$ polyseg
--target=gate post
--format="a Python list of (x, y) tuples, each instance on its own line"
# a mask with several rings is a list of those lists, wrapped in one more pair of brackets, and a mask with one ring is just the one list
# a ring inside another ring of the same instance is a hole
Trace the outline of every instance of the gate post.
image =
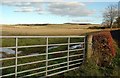
[(92, 55), (93, 53), (92, 46), (92, 39), (93, 35), (89, 34), (88, 36), (87, 34), (87, 47), (86, 51), (87, 49), (86, 56), (88, 60)]

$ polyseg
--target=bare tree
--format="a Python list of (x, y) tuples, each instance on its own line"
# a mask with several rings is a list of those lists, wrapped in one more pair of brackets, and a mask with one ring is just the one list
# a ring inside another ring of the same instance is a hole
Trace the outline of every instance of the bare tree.
[(109, 5), (105, 10), (103, 14), (104, 22), (105, 22), (106, 20), (109, 25), (108, 25), (111, 29), (113, 27), (113, 23), (115, 20), (117, 16), (117, 12), (118, 8), (117, 10), (117, 5)]

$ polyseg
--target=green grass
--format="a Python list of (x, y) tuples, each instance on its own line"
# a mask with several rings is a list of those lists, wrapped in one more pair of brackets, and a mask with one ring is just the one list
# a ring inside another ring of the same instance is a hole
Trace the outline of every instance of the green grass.
[[(46, 43), (46, 38), (38, 38), (40, 39), (34, 38), (27, 39), (29, 38), (27, 38), (23, 39), (24, 38), (18, 40), (18, 46), (22, 46), (35, 45), (45, 45)], [(25, 56), (30, 54), (39, 53), (39, 54), (47, 52), (46, 51), (46, 45), (45, 47), (41, 47), (25, 48), (19, 48), (18, 51), (23, 51), (19, 54), (17, 55), (19, 56)], [(32, 57), (24, 58), (19, 58), (18, 60), (18, 64), (21, 64), (31, 62), (39, 61), (44, 60), (46, 59), (45, 55), (41, 56)], [(37, 67), (42, 67), (46, 66), (44, 61), (43, 63), (42, 61), (42, 63), (33, 64), (21, 66), (18, 66), (18, 72), (30, 69), (39, 68)], [(11, 47), (15, 46), (15, 39), (2, 39), (2, 47)], [(50, 39), (49, 40), (49, 44), (55, 44), (66, 43), (68, 42), (67, 38), (52, 38)], [(50, 54), (48, 57), (49, 59), (54, 58), (62, 57), (67, 56), (67, 52), (63, 53)], [(57, 48), (49, 50), (49, 52), (63, 51), (68, 49), (68, 46), (67, 45), (63, 45), (61, 46), (60, 46)], [(4, 66), (8, 66), (15, 65), (15, 59), (11, 60), (1, 61), (3, 62), (2, 64), (3, 68)], [(56, 64), (64, 62), (67, 62), (67, 58), (65, 58), (61, 59), (55, 60), (48, 62), (49, 65)], [(9, 73), (13, 73), (15, 72), (15, 68), (13, 68), (15, 67), (3, 70), (2, 74), (4, 75)], [(43, 69), (35, 71), (28, 72), (20, 74), (17, 75), (19, 76), (23, 76), (25, 75), (34, 73), (44, 71), (45, 69), (44, 67)], [(81, 38), (71, 38), (71, 41), (69, 42), (80, 42), (84, 40)], [(52, 72), (57, 72), (62, 70), (66, 70), (64, 69), (59, 69), (61, 70), (57, 70), (49, 72), (49, 74), (54, 73)], [(15, 55), (13, 54), (7, 55), (6, 53), (6, 57), (15, 57)], [(59, 66), (54, 66), (47, 69), (52, 69), (54, 68), (61, 67), (61, 65), (57, 65)], [(78, 54), (78, 51), (74, 52), (76, 51), (72, 52), (70, 52), (70, 55), (77, 54)], [(73, 60), (79, 58), (81, 57), (77, 57), (75, 58), (70, 58), (70, 60)], [(41, 76), (39, 75), (35, 75), (37, 76), (33, 76), (30, 78), (34, 77)], [(44, 73), (40, 75), (45, 75), (45, 73)], [(10, 76), (11, 78), (14, 76)], [(63, 64), (66, 65), (68, 64)], [(13, 50), (15, 50), (14, 48)]]

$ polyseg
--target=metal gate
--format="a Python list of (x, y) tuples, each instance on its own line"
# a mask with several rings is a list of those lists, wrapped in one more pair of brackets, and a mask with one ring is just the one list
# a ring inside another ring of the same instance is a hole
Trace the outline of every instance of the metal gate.
[[(0, 38), (2, 42), (2, 46), (0, 47), (1, 51), (1, 55), (0, 62), (2, 66), (0, 68), (1, 72), (2, 70), (0, 77), (15, 77), (19, 78), (30, 77), (43, 77), (56, 75), (62, 73), (79, 68), (79, 67), (84, 60), (85, 58), (85, 36), (0, 36)], [(8, 50), (8, 53), (5, 52)], [(10, 52), (12, 53), (9, 53)], [(37, 52), (39, 53), (36, 53)]]

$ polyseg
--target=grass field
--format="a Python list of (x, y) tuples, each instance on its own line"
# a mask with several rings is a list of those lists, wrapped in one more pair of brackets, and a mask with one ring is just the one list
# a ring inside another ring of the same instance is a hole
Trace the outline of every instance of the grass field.
[[(17, 55), (19, 56), (23, 56), (30, 55), (41, 54), (46, 52), (46, 48), (45, 50), (46, 47), (38, 47), (34, 48), (19, 48), (18, 51), (23, 51), (19, 54)], [(24, 39), (19, 39), (18, 42), (19, 44), (17, 45), (22, 46), (34, 45), (38, 44), (36, 45), (42, 44), (46, 44), (46, 40), (45, 38), (35, 39), (37, 38), (32, 39), (28, 39), (24, 38), (26, 39), (22, 38)], [(46, 59), (45, 55), (41, 55), (41, 56), (32, 57), (24, 58), (19, 58), (18, 60), (18, 64), (21, 64), (30, 62), (41, 61)], [(45, 65), (45, 62), (41, 62), (41, 63), (34, 64), (21, 66), (18, 66), (18, 72), (26, 70), (31, 69), (42, 67), (46, 66)], [(10, 47), (15, 46), (15, 39), (2, 39), (2, 46), (5, 47)], [(54, 44), (67, 43), (67, 38), (53, 38), (49, 39), (49, 44)], [(62, 45), (57, 48), (49, 50), (49, 54), (50, 53), (58, 51), (64, 51), (68, 49), (68, 46), (66, 45)], [(63, 53), (59, 53), (48, 55), (49, 60), (50, 59), (53, 58), (64, 57), (62, 56), (67, 56), (67, 52)], [(2, 61), (2, 65), (3, 67), (8, 66), (15, 65), (15, 59), (10, 60)], [(67, 60), (66, 58), (62, 58), (64, 59), (54, 60), (49, 62), (48, 64), (51, 65), (59, 63), (66, 62)], [(14, 73), (15, 68), (13, 67), (11, 67), (13, 68), (5, 69), (2, 71), (3, 75), (10, 73)], [(19, 77), (20, 75), (20, 77), (31, 73), (35, 73), (37, 72), (44, 71), (45, 69), (44, 67), (42, 70), (32, 71), (24, 73), (18, 74)], [(72, 43), (77, 42), (81, 42), (85, 39), (81, 38), (71, 38), (70, 42)], [(13, 54), (6, 54), (4, 55), (3, 53), (4, 57), (2, 58), (15, 57), (15, 55)], [(73, 55), (78, 54), (83, 52), (81, 51), (73, 51), (75, 52), (70, 52), (70, 55)], [(73, 57), (75, 58), (70, 58), (70, 61), (80, 58), (81, 57)], [(60, 65), (52, 67), (49, 69), (60, 67)], [(36, 77), (41, 75), (35, 75), (37, 76), (33, 76)], [(15, 75), (11, 76), (9, 77), (15, 77), (13, 76)], [(55, 71), (54, 72), (55, 72), (59, 71), (57, 70)], [(54, 71), (50, 72), (52, 73)], [(46, 73), (42, 74), (45, 75), (45, 74)], [(13, 50), (15, 50), (14, 48)], [(67, 65), (66, 63), (65, 65)]]
[(95, 25), (68, 25), (64, 24), (66, 25), (62, 24), (64, 25), (53, 25), (39, 26), (1, 26), (2, 32), (1, 30), (3, 36), (4, 35), (79, 35), (92, 32), (101, 31), (100, 29), (86, 29), (90, 26), (97, 26)]

